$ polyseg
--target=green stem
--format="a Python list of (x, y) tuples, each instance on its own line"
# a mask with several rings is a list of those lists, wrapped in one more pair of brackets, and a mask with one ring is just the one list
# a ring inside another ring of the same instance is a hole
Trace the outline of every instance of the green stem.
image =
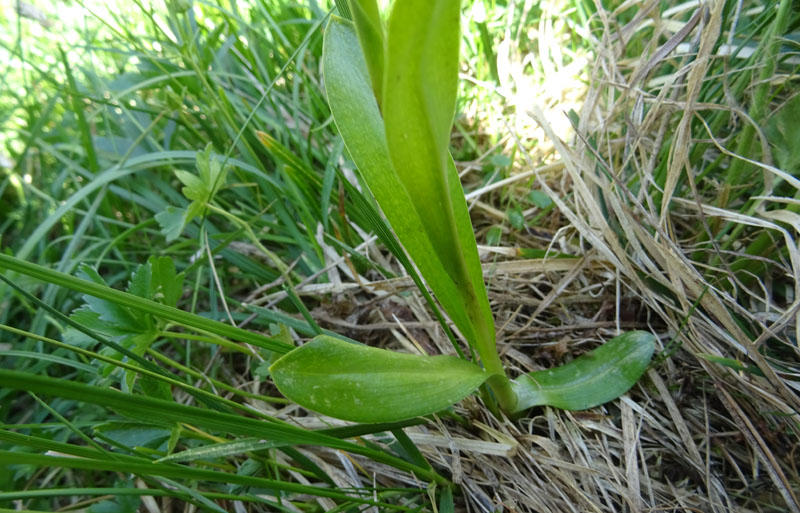
[(479, 337), (476, 348), (480, 357), (485, 370), (493, 375), (487, 380), (487, 384), (501, 408), (505, 412), (513, 412), (517, 403), (517, 396), (512, 387), (496, 349), (496, 337), (492, 326), (488, 326), (484, 323), (480, 323), (477, 327)]
[(230, 350), (244, 354), (248, 356), (255, 356), (254, 351), (247, 347), (220, 337), (214, 336), (211, 333), (211, 336), (196, 335), (189, 333), (181, 333), (166, 331), (162, 331), (157, 335), (160, 337), (175, 339), (199, 341), (220, 346)]

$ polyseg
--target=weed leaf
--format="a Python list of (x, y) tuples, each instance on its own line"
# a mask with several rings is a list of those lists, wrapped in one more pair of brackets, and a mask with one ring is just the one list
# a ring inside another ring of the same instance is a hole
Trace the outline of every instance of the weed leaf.
[(197, 151), (196, 158), (197, 175), (183, 170), (176, 170), (175, 175), (184, 186), (181, 190), (183, 195), (192, 202), (185, 209), (169, 206), (155, 216), (168, 242), (178, 238), (185, 227), (195, 218), (203, 215), (206, 207), (224, 185), (227, 177), (227, 170), (218, 159), (212, 158), (211, 147), (210, 143), (203, 151)]
[[(121, 344), (141, 357), (158, 337), (164, 322), (156, 319), (152, 314), (123, 306), (117, 303), (86, 294), (83, 297), (86, 304), (75, 310), (71, 316), (73, 320), (86, 327)], [(151, 257), (146, 263), (138, 266), (131, 276), (128, 286), (129, 293), (145, 299), (152, 300), (174, 307), (181, 295), (184, 273), (177, 274), (171, 257)], [(68, 327), (62, 336), (65, 342), (85, 348), (93, 346), (98, 342), (72, 326)], [(142, 383), (146, 394), (162, 398), (172, 395), (163, 383)], [(87, 265), (82, 265), (78, 273), (83, 278), (101, 285), (107, 285), (95, 269)], [(125, 384), (128, 390), (132, 389), (138, 374), (126, 369), (125, 374)], [(100, 354), (120, 360), (124, 356), (111, 348), (105, 347), (100, 350)], [(102, 374), (107, 376), (118, 367), (108, 363), (102, 366)], [(137, 366), (136, 362), (127, 362), (131, 365)]]
[(166, 209), (156, 214), (155, 218), (161, 228), (161, 232), (165, 237), (168, 243), (180, 237), (184, 227), (184, 221), (186, 217), (187, 211), (184, 209), (172, 206), (168, 206)]

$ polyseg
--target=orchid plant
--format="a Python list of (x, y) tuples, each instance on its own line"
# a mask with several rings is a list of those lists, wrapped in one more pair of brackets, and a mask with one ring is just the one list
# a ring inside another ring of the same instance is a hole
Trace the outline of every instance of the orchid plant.
[(455, 111), (458, 82), (461, 0), (395, 0), (385, 22), (375, 0), (350, 0), (349, 9), (340, 9), (344, 17), (333, 16), (326, 29), (323, 50), (323, 75), (332, 116), (364, 184), (374, 197), (411, 260), (477, 358), (402, 354), (351, 343), (323, 334), (282, 356), (270, 368), (273, 381), (286, 397), (307, 408), (332, 417), (359, 422), (387, 422), (433, 413), (448, 407), (483, 387), (485, 399), (510, 416), (540, 404), (574, 410), (589, 408), (617, 398), (633, 386), (647, 368), (655, 347), (653, 334), (637, 331), (625, 333), (560, 367), (509, 378), (497, 351), (495, 328), (465, 197), (448, 145)]

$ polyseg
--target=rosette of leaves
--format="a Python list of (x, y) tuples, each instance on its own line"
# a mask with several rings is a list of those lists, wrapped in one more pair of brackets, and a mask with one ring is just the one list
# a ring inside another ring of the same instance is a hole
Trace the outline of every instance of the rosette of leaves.
[(448, 146), (456, 102), (460, 31), (460, 0), (395, 0), (385, 24), (375, 0), (350, 0), (351, 20), (333, 16), (326, 29), (323, 50), (323, 73), (329, 104), (337, 127), (363, 182), (376, 200), (400, 242), (438, 300), (478, 358), (475, 362), (451, 356), (423, 356), (403, 354), (346, 342), (322, 335), (283, 356), (270, 367), (274, 382), (285, 396), (308, 408), (337, 418), (362, 422), (384, 422), (432, 413), (450, 406), (486, 384), (485, 398), (510, 415), (542, 404), (568, 409), (586, 409), (614, 399), (634, 385), (649, 364), (654, 348), (654, 336), (645, 332), (629, 332), (613, 339), (591, 352), (555, 369), (535, 372), (510, 380), (496, 350), (495, 327), (484, 283), (474, 234), (461, 185)]

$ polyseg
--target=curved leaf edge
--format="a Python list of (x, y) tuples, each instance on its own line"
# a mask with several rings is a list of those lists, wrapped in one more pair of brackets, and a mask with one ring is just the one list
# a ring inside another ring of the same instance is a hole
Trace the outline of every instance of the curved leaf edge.
[(396, 352), (347, 342), (329, 336), (321, 335), (277, 359), (269, 368), (273, 383), (284, 396), (304, 408), (338, 419), (363, 423), (393, 422), (428, 415), (445, 409), (475, 392), (491, 375), (473, 363), (454, 356), (427, 356)]
[(615, 337), (604, 344), (566, 364), (555, 368), (528, 373), (512, 381), (512, 386), (517, 396), (517, 404), (511, 413), (518, 414), (535, 406), (551, 406), (566, 410), (583, 410), (595, 407), (617, 399), (633, 387), (648, 368), (655, 350), (655, 335), (644, 331), (631, 331)]

